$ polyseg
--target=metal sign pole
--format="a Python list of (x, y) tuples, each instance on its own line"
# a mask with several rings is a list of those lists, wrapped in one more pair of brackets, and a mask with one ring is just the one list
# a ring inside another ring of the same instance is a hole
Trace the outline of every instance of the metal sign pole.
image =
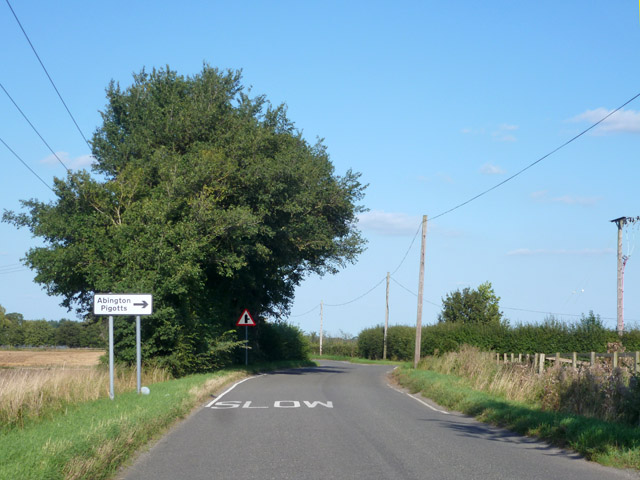
[(108, 332), (109, 340), (109, 371), (110, 387), (109, 394), (111, 399), (114, 400), (114, 348), (113, 325), (113, 316), (109, 316)]
[(141, 319), (139, 315), (136, 318), (136, 354), (137, 376), (137, 393), (140, 394), (141, 392)]
[(248, 366), (248, 327), (249, 326), (245, 325), (245, 365)]

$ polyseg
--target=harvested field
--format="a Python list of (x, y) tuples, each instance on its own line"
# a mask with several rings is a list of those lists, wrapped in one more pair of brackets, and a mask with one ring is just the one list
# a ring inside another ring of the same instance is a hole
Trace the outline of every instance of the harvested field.
[(73, 368), (94, 366), (99, 364), (99, 357), (105, 354), (105, 350), (77, 349), (65, 349), (63, 350), (0, 350), (0, 367), (69, 367)]

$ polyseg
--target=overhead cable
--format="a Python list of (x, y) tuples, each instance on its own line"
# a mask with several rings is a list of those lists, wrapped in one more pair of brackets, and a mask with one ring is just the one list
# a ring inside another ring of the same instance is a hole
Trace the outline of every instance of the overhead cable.
[(11, 96), (0, 81), (0, 87), (11, 101), (19, 112), (21, 113), (23, 117), (46, 146), (49, 150), (63, 167), (70, 173), (70, 170), (46, 141), (32, 123), (26, 115)]
[(34, 175), (50, 190), (55, 194), (54, 190), (25, 162), (24, 161), (14, 150), (10, 148), (6, 142), (1, 138), (0, 139), (0, 143), (2, 143), (20, 162)]
[(501, 182), (473, 197), (431, 218), (433, 220), (452, 212), (468, 204), (490, 192), (505, 184), (550, 156), (571, 143), (591, 130), (606, 120), (627, 105), (632, 102), (640, 96), (640, 92), (614, 110), (609, 113), (593, 124), (558, 147), (530, 164)]
[(59, 98), (83, 139), (89, 148), (91, 148), (90, 144), (80, 128), (78, 124), (64, 100), (37, 52), (29, 37), (26, 32), (12, 7), (9, 0), (5, 0), (10, 9), (15, 19), (23, 33), (31, 48), (39, 62), (50, 82), (57, 94)]
[(349, 301), (343, 303), (337, 304), (330, 304), (324, 303), (324, 306), (333, 307), (337, 307), (347, 305), (353, 303), (358, 300), (364, 297), (370, 293), (383, 283), (386, 279), (386, 275), (376, 284), (370, 289), (361, 295)]

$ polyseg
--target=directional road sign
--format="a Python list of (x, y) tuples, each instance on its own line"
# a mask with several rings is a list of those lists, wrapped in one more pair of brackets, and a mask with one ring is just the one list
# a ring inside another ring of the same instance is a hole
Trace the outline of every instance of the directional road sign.
[(94, 294), (94, 309), (93, 313), (96, 315), (127, 315), (131, 316), (146, 315), (151, 315), (153, 312), (153, 302), (151, 294), (110, 294)]
[(256, 326), (255, 322), (249, 313), (248, 310), (245, 309), (236, 324), (238, 326)]

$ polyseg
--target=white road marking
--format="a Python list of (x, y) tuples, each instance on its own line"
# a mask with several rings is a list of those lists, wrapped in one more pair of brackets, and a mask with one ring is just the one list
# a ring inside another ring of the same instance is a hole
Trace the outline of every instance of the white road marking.
[(446, 411), (438, 409), (418, 398), (411, 394), (398, 389), (394, 387), (389, 384), (387, 384), (387, 386), (397, 392), (402, 393), (400, 394), (405, 394), (417, 401), (434, 411), (445, 415), (449, 415), (451, 413)]
[(264, 374), (260, 374), (262, 375), (258, 375), (246, 378), (237, 382), (205, 406), (205, 408), (208, 408), (212, 406), (217, 402), (225, 395), (229, 392), (233, 390), (236, 386), (246, 381), (251, 379), (260, 377), (266, 375)]

